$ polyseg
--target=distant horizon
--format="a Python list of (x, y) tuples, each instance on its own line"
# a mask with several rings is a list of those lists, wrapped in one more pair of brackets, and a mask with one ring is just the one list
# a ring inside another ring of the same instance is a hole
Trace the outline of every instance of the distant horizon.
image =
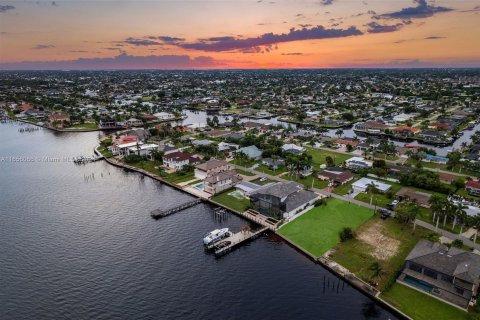
[(259, 0), (226, 1), (216, 0), (162, 1), (84, 1), (60, 0), (56, 1), (2, 1), (0, 8), (0, 70), (143, 70), (158, 69), (163, 70), (260, 69), (333, 69), (356, 68), (360, 69), (447, 68), (480, 68), (480, 43), (477, 38), (480, 33), (480, 3), (476, 0), (408, 0), (386, 1), (307, 0), (301, 1), (277, 0), (273, 1)]

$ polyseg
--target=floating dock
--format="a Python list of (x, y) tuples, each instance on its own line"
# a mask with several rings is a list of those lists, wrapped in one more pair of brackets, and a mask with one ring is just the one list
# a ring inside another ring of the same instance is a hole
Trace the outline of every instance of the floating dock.
[(212, 246), (213, 251), (216, 256), (220, 256), (225, 254), (229, 252), (241, 244), (256, 238), (264, 232), (270, 228), (264, 227), (255, 231), (241, 231), (237, 233), (232, 234), (228, 237), (223, 239), (224, 240), (219, 241)]
[(202, 202), (202, 199), (199, 198), (194, 200), (175, 207), (167, 209), (157, 209), (150, 212), (151, 217), (155, 219), (159, 219), (167, 216), (180, 211), (184, 210), (188, 208), (196, 205)]

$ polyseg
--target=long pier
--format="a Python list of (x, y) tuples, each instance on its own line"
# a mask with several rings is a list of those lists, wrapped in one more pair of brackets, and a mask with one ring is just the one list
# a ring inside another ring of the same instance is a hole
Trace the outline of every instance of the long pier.
[(261, 235), (264, 232), (270, 228), (264, 227), (260, 229), (253, 232), (251, 231), (242, 231), (235, 233), (228, 237), (216, 243), (212, 248), (216, 256), (220, 256), (225, 254), (229, 252), (241, 244), (254, 239)]
[(161, 209), (152, 210), (150, 214), (152, 218), (157, 219), (165, 217), (172, 214), (186, 209), (196, 205), (202, 202), (202, 199), (199, 198), (194, 200), (175, 207), (163, 210)]

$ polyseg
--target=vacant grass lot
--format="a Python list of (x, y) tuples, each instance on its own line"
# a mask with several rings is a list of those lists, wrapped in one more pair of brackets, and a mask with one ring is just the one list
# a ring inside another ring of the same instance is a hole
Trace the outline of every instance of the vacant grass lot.
[[(377, 227), (381, 230), (381, 234), (391, 239), (398, 240), (399, 246), (395, 255), (385, 260), (378, 260), (372, 254), (375, 249), (372, 245), (366, 243), (358, 239), (352, 239), (345, 242), (341, 243), (334, 247), (334, 253), (331, 258), (367, 282), (374, 282), (378, 283), (378, 289), (384, 290), (388, 282), (394, 275), (395, 271), (399, 270), (403, 264), (406, 257), (420, 239), (426, 236), (430, 231), (417, 226), (414, 233), (411, 225), (405, 226), (398, 223), (393, 219), (382, 220), (377, 216), (361, 226), (356, 232), (357, 236), (368, 230), (373, 227)], [(376, 262), (380, 263), (381, 271), (378, 275), (370, 269), (371, 265)], [(380, 247), (383, 244), (379, 243)]]
[(271, 170), (268, 166), (264, 165), (262, 165), (255, 169), (255, 170), (259, 172), (260, 172), (274, 176), (278, 175), (282, 173), (287, 172), (287, 168), (285, 166), (281, 166), (275, 170)]
[(313, 187), (315, 188), (322, 189), (328, 186), (328, 181), (322, 181), (316, 178), (314, 178), (313, 174), (304, 178), (299, 176), (286, 174), (281, 177), (282, 178), (288, 180), (294, 181), (298, 183), (302, 184), (306, 187), (311, 188), (312, 186), (312, 180), (313, 182)]
[(314, 164), (314, 168), (318, 170), (319, 169), (319, 165), (328, 163), (326, 161), (326, 157), (329, 156), (333, 159), (336, 165), (340, 165), (342, 164), (348, 159), (356, 155), (350, 155), (323, 150), (324, 149), (307, 148), (307, 153), (311, 155), (312, 155), (312, 159)]
[(415, 290), (400, 284), (396, 283), (388, 292), (382, 293), (381, 297), (385, 300), (401, 310), (414, 319), (419, 320), (429, 320), (433, 319), (438, 320), (464, 320), (469, 319), (468, 313), (435, 299)]
[(351, 203), (336, 199), (329, 199), (325, 206), (316, 207), (282, 227), (279, 231), (280, 233), (315, 256), (320, 256), (340, 241), (339, 233), (345, 227), (356, 229), (373, 215), (372, 210)]
[(236, 211), (243, 212), (247, 210), (250, 204), (250, 203), (249, 199), (243, 198), (245, 199), (238, 199), (232, 196), (231, 196), (227, 194), (235, 190), (234, 189), (230, 189), (223, 192), (212, 197), (211, 200), (215, 202), (219, 203), (231, 209)]

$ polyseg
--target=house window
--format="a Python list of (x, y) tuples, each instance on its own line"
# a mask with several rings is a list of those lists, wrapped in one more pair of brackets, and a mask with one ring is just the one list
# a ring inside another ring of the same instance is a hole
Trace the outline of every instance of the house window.
[(456, 292), (461, 295), (465, 294), (464, 293), (464, 289), (462, 288), (455, 287)]
[(416, 272), (421, 273), (422, 273), (422, 267), (420, 265), (412, 263), (410, 263), (409, 268), (410, 269)]
[(424, 275), (425, 275), (434, 279), (437, 279), (437, 272), (433, 271), (434, 270), (424, 269)]

